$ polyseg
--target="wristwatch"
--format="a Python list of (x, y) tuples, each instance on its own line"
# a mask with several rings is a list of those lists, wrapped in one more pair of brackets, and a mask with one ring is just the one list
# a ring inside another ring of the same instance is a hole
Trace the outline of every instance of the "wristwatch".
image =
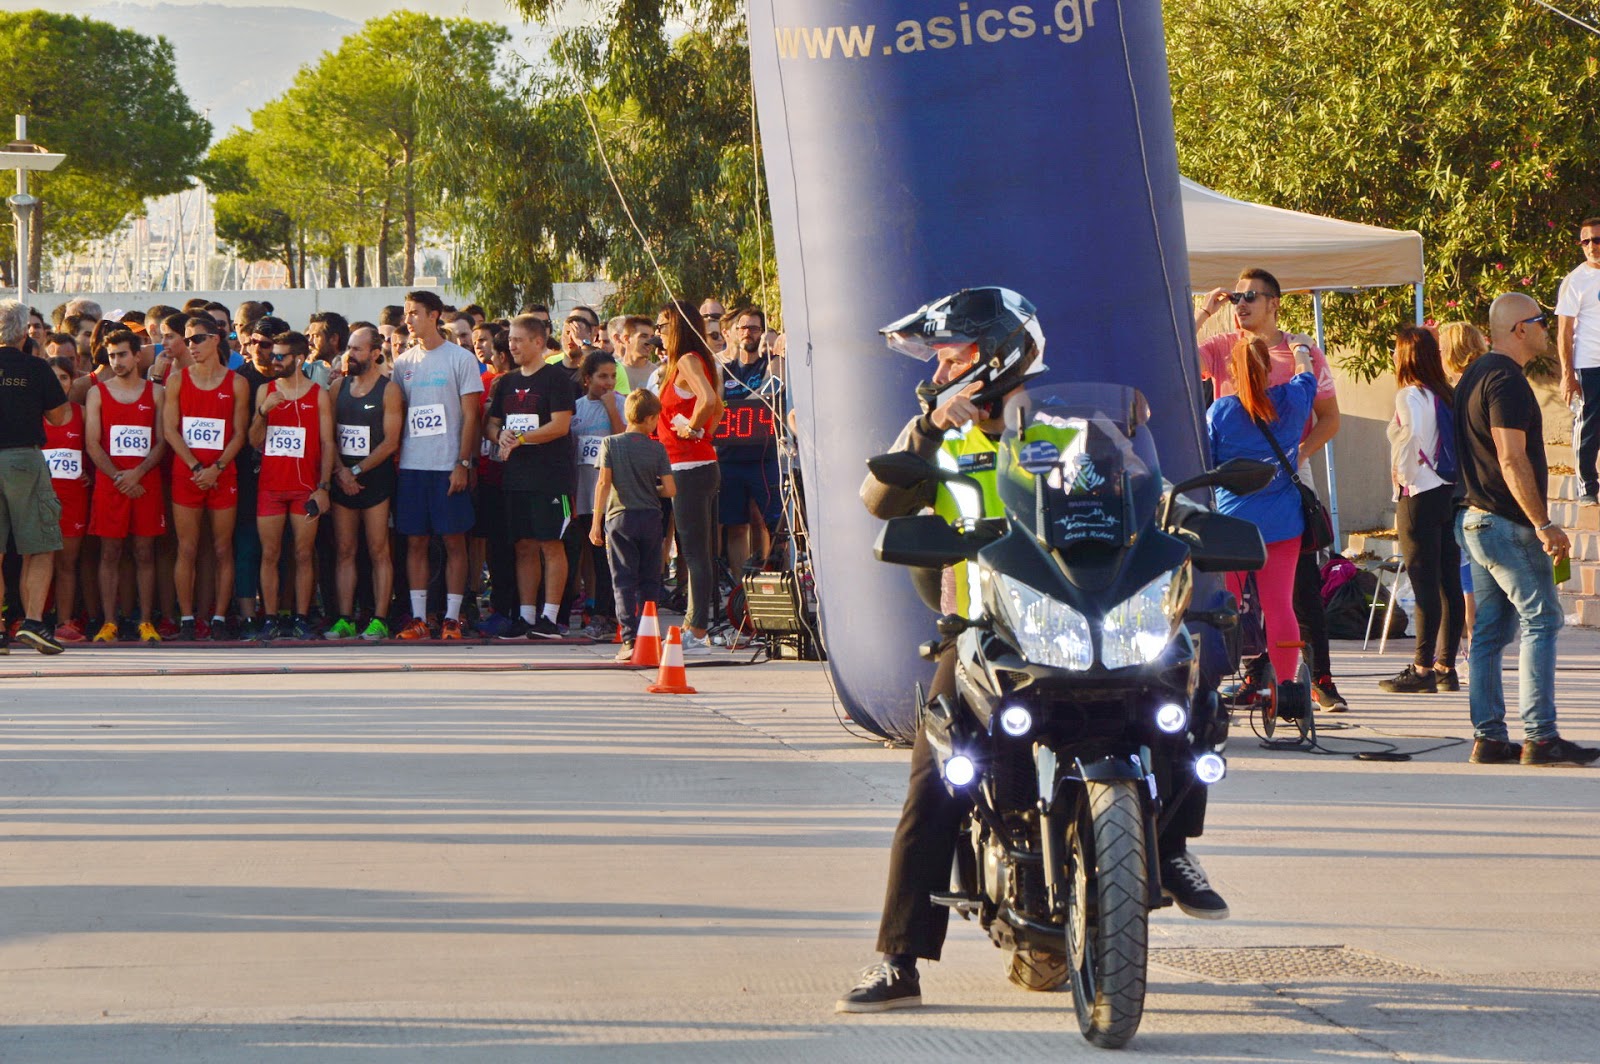
[(465, 458), (458, 461), (458, 465), (462, 468), (471, 470), (472, 462), (470, 458)]
[(358, 463), (348, 468), (350, 473), (353, 477), (359, 477), (362, 472), (362, 466)]
[(196, 459), (191, 466), (191, 473), (197, 475), (204, 467), (203, 463)]

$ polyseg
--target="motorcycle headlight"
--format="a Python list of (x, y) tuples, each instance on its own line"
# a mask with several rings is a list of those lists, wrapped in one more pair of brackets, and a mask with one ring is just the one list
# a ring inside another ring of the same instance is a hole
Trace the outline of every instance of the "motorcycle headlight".
[(1087, 670), (1093, 663), (1091, 634), (1087, 618), (1069, 606), (1003, 574), (996, 574), (999, 584), (995, 597), (1024, 658), (1035, 664), (1072, 670)]
[(1107, 669), (1115, 669), (1148, 663), (1156, 659), (1165, 649), (1175, 630), (1174, 613), (1168, 601), (1172, 591), (1173, 573), (1168, 572), (1145, 586), (1106, 614), (1102, 626), (1101, 661)]

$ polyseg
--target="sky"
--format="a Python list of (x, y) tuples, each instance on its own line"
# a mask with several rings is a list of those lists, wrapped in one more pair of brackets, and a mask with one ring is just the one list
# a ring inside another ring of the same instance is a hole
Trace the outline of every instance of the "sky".
[[(523, 24), (504, 0), (171, 0), (0, 0), (0, 12), (30, 10), (42, 7), (57, 12), (96, 18), (143, 33), (167, 36), (176, 54), (179, 82), (193, 105), (211, 119), (215, 137), (222, 137), (235, 126), (249, 127), (250, 113), (287, 89), (299, 67), (314, 63), (367, 20), (394, 10), (415, 10), (446, 17), (466, 16), (511, 26), (516, 49), (532, 62), (543, 54), (552, 31)], [(213, 50), (217, 41), (271, 40), (271, 63), (207, 63), (194, 58)], [(577, 23), (590, 16), (587, 0), (567, 0), (558, 23)]]

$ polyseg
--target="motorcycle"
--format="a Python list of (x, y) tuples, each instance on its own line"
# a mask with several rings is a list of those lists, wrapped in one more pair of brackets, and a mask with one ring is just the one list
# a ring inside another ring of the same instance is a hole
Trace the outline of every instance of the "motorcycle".
[[(1210, 683), (1202, 682), (1201, 639), (1224, 646), (1238, 616), (1225, 594), (1214, 609), (1192, 609), (1193, 573), (1258, 569), (1266, 560), (1257, 526), (1182, 500), (1180, 493), (1218, 486), (1243, 494), (1263, 488), (1276, 472), (1270, 463), (1239, 459), (1164, 490), (1145, 398), (1134, 389), (1101, 383), (1017, 393), (1007, 405), (994, 468), (1005, 517), (917, 515), (887, 520), (874, 548), (880, 561), (930, 570), (965, 562), (968, 614), (944, 614), (922, 656), (934, 661), (954, 645), (956, 698), (916, 696), (923, 727), (950, 792), (971, 798), (948, 893), (932, 899), (978, 921), (999, 947), (1013, 951), (1013, 979), (1027, 983), (1018, 958), (1045, 956), (1068, 970), (1078, 1027), (1088, 1042), (1107, 1048), (1122, 1047), (1139, 1028), (1145, 997), (1148, 911), (1164, 905), (1157, 840), (1176, 803), (1190, 787), (1214, 785), (1224, 777), (1228, 720)], [(967, 512), (983, 492), (972, 476), (900, 451), (868, 460), (874, 477), (909, 490), (941, 482)]]

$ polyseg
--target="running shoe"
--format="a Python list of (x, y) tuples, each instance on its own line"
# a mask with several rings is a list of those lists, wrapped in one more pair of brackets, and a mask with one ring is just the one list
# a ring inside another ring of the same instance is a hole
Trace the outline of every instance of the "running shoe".
[(362, 640), (375, 642), (390, 638), (390, 632), (385, 620), (374, 616), (360, 636)]
[(1349, 705), (1339, 692), (1331, 676), (1325, 675), (1312, 684), (1312, 696), (1318, 708), (1330, 713), (1338, 713), (1347, 712)]
[(119, 627), (116, 621), (106, 620), (92, 640), (97, 643), (116, 643), (119, 639)]
[(139, 624), (137, 631), (137, 638), (139, 642), (148, 645), (159, 645), (162, 641), (162, 637), (155, 624), (145, 621)]
[(709, 633), (705, 636), (697, 637), (685, 629), (682, 633), (681, 639), (683, 654), (688, 655), (692, 654), (699, 655), (711, 653), (715, 648), (710, 641)]
[(236, 638), (236, 634), (231, 630), (228, 621), (224, 618), (213, 618), (209, 624), (208, 639), (214, 642), (224, 642)]
[(328, 640), (344, 640), (356, 638), (358, 634), (356, 628), (348, 618), (340, 617), (326, 632), (324, 638)]
[(56, 627), (55, 638), (60, 643), (80, 643), (85, 642), (87, 638), (75, 620), (70, 620)]
[(419, 641), (432, 639), (431, 633), (426, 622), (419, 618), (413, 618), (397, 633), (397, 638), (407, 641)]
[(499, 635), (498, 639), (506, 641), (525, 641), (530, 638), (530, 633), (534, 626), (519, 616), (507, 625)]
[(153, 626), (160, 639), (174, 640), (179, 634), (179, 625), (164, 617), (158, 617)]
[(287, 622), (277, 617), (268, 617), (263, 620), (255, 637), (257, 641), (268, 642), (282, 638), (286, 635)]
[(49, 627), (42, 621), (25, 620), (19, 627), (15, 637), (17, 641), (32, 647), (42, 654), (55, 655), (63, 652), (63, 646), (53, 638)]
[(302, 615), (296, 615), (288, 624), (285, 637), (295, 640), (309, 641), (317, 639), (316, 634), (309, 619)]
[(203, 617), (197, 617), (195, 620), (195, 638), (201, 641), (210, 640), (212, 624)]
[(184, 642), (194, 642), (197, 638), (197, 629), (196, 620), (192, 619), (180, 621), (177, 633), (171, 638), (175, 641)]
[(456, 619), (446, 618), (441, 625), (440, 639), (444, 641), (461, 641), (463, 637), (462, 623)]
[(541, 615), (529, 630), (528, 637), (535, 639), (557, 639), (562, 638), (562, 632), (555, 622), (546, 617)]
[(261, 630), (261, 621), (257, 618), (243, 618), (238, 624), (238, 638), (243, 641), (250, 642), (259, 641)]
[(1394, 677), (1380, 680), (1378, 684), (1381, 690), (1391, 693), (1436, 693), (1438, 689), (1438, 681), (1436, 671), (1430, 666), (1418, 666), (1414, 664), (1408, 666)]
[(1457, 670), (1453, 668), (1441, 670), (1436, 667), (1435, 672), (1436, 687), (1438, 691), (1454, 692), (1460, 690), (1460, 679)]
[(1556, 735), (1547, 739), (1526, 741), (1523, 745), (1519, 761), (1523, 765), (1588, 765), (1600, 759), (1600, 748), (1584, 747)]
[(485, 613), (476, 627), (481, 635), (491, 638), (498, 638), (510, 627), (511, 622), (504, 614), (496, 613)]
[(631, 663), (635, 648), (633, 642), (626, 641), (620, 644), (613, 660), (618, 663)]

